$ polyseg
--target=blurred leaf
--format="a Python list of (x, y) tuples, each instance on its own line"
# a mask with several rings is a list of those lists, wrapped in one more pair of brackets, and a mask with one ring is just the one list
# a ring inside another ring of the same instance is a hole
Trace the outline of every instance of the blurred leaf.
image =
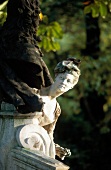
[(96, 0), (94, 2), (84, 7), (84, 13), (87, 14), (88, 13), (92, 13), (92, 17), (94, 17), (94, 18), (99, 16), (99, 13), (101, 17), (104, 18), (107, 16), (108, 10), (108, 5), (110, 9), (110, 2), (108, 1), (104, 1), (100, 0), (102, 1)]
[(61, 39), (59, 38), (62, 38), (63, 34), (63, 31), (59, 23), (57, 22), (53, 22), (50, 24), (52, 28), (52, 33), (53, 37), (57, 38)]
[(2, 18), (2, 17), (4, 13), (5, 12), (0, 11), (0, 18)]
[(0, 25), (4, 25), (3, 24), (6, 20), (7, 14), (6, 9), (8, 1), (3, 2), (5, 3), (0, 4)]
[(99, 7), (100, 15), (104, 18), (105, 18), (107, 14), (107, 5), (106, 7), (105, 3), (100, 2), (100, 9)]
[(38, 35), (41, 36), (42, 40), (40, 43), (40, 47), (44, 49), (46, 52), (47, 50), (47, 52), (60, 50), (60, 45), (58, 41), (57, 43), (57, 40), (62, 38), (63, 34), (62, 28), (60, 27), (59, 23), (55, 22), (51, 22), (50, 24), (42, 24), (39, 26)]
[(111, 1), (108, 6), (109, 8), (110, 13), (111, 11)]
[(48, 17), (45, 15), (43, 15), (43, 22), (44, 24), (48, 24)]
[(57, 51), (60, 50), (60, 44), (58, 42), (54, 42), (52, 43), (53, 49), (53, 51)]
[(102, 134), (105, 134), (110, 132), (110, 128), (106, 126), (103, 126), (100, 130), (101, 135)]
[(89, 6), (85, 6), (84, 11), (85, 14), (87, 14), (91, 12), (92, 5), (87, 5)]
[(5, 9), (8, 2), (9, 1), (6, 1), (1, 4), (0, 5), (0, 11), (3, 11)]
[(91, 7), (92, 11), (92, 15), (94, 18), (99, 16), (99, 9), (97, 5), (93, 4), (92, 5), (92, 9)]

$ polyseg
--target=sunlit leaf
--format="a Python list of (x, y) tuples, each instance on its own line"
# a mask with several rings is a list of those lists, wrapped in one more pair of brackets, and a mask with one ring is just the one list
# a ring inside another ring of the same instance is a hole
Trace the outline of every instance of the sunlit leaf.
[(41, 12), (39, 15), (40, 20), (43, 20), (43, 14)]
[(84, 13), (87, 14), (91, 12), (92, 5), (89, 5), (84, 8)]
[(48, 52), (51, 51), (55, 51), (60, 50), (60, 46), (58, 42), (57, 43), (57, 39), (61, 39), (63, 35), (63, 33), (62, 29), (59, 24), (60, 23), (54, 22), (52, 22), (48, 24), (42, 24), (39, 26), (38, 35), (40, 35), (42, 39), (42, 42), (40, 43), (40, 47), (44, 49), (44, 50)]
[(57, 51), (60, 50), (60, 44), (58, 42), (54, 42), (52, 43), (53, 49), (53, 51)]
[(100, 10), (100, 14), (104, 19), (106, 17), (107, 13), (107, 6), (105, 4), (101, 2), (100, 5), (99, 12)]
[(99, 9), (97, 5), (93, 4), (92, 5), (92, 9), (91, 7), (92, 11), (92, 15), (94, 18), (99, 16)]
[(1, 4), (0, 5), (0, 11), (4, 10), (5, 9), (8, 2), (9, 1), (6, 1)]

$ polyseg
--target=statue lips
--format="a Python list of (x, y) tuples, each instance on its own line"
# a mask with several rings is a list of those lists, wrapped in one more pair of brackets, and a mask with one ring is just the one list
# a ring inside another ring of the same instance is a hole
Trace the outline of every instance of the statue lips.
[(58, 86), (61, 88), (61, 87), (65, 89), (66, 85), (62, 83)]

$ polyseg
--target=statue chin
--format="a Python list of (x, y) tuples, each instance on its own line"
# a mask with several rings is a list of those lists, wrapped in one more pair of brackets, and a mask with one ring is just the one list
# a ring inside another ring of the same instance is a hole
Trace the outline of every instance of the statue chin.
[(58, 88), (56, 92), (56, 96), (60, 96), (61, 95), (65, 92), (62, 88)]
[(58, 88), (57, 92), (62, 94), (68, 91), (70, 89), (65, 88), (61, 86), (61, 87)]

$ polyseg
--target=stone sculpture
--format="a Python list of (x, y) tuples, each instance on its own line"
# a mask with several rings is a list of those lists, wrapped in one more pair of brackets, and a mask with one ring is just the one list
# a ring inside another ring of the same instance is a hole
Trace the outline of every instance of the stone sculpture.
[[(18, 138), (23, 147), (28, 148), (35, 150), (40, 150), (49, 156), (55, 158), (55, 155), (58, 155), (62, 160), (66, 156), (70, 156), (70, 150), (66, 148), (63, 148), (53, 142), (53, 135), (56, 123), (61, 112), (60, 107), (56, 99), (56, 98), (74, 87), (78, 82), (80, 74), (80, 72), (79, 68), (75, 64), (73, 60), (68, 59), (59, 63), (58, 63), (55, 69), (55, 80), (53, 84), (46, 88), (42, 88), (41, 90), (35, 89), (34, 89), (36, 94), (37, 93), (42, 99), (44, 103), (44, 106), (42, 112), (37, 113), (36, 120), (35, 124), (38, 126), (32, 125), (27, 125), (21, 129), (20, 127), (19, 131), (18, 136), (21, 135)], [(26, 137), (24, 134), (27, 134)], [(28, 132), (28, 135), (26, 132), (26, 131)]]
[(39, 37), (36, 36), (39, 23), (39, 15), (40, 11), (39, 4), (38, 0), (9, 0), (7, 8), (7, 18), (5, 23), (0, 31), (0, 38), (1, 36), (0, 45), (0, 102), (5, 106), (4, 102), (14, 105), (15, 109), (14, 114), (17, 110), (17, 116), (20, 116), (20, 114), (24, 114), (25, 117), (31, 116), (33, 117), (29, 122), (25, 120), (25, 123), (18, 127), (17, 126), (16, 137), (18, 145), (33, 150), (40, 150), (48, 156), (55, 158), (56, 153), (62, 160), (65, 156), (70, 155), (70, 150), (65, 149), (54, 143), (53, 138), (53, 134), (57, 120), (60, 114), (60, 107), (56, 100), (56, 98), (75, 86), (77, 83), (80, 75), (80, 71), (78, 67), (79, 61), (75, 59), (70, 58), (65, 61), (60, 62), (55, 69), (55, 81), (53, 81), (47, 67), (42, 58), (43, 55), (37, 43), (39, 41)]
[(39, 23), (39, 15), (40, 11), (39, 4), (38, 0), (9, 0), (7, 7), (7, 18), (5, 23), (0, 31), (0, 89), (1, 93), (0, 97), (0, 101), (4, 101), (8, 103), (14, 104), (14, 105), (18, 111), (24, 114), (30, 112), (41, 111), (43, 106), (43, 101), (38, 97), (33, 88), (41, 89), (42, 87), (46, 87), (52, 84), (53, 81), (51, 77), (47, 67), (42, 58), (43, 55), (37, 43), (40, 39), (35, 35), (37, 35), (37, 31)]

